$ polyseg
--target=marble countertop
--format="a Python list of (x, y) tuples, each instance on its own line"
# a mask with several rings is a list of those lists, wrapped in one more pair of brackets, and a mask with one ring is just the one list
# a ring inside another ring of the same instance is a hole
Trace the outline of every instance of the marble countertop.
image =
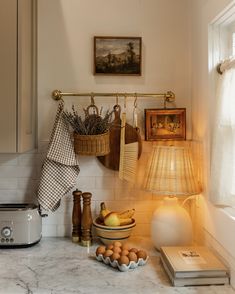
[(153, 248), (149, 239), (145, 238), (136, 238), (130, 240), (131, 245), (147, 250), (150, 257), (146, 265), (137, 267), (136, 269), (125, 272), (121, 272), (95, 259), (95, 250), (99, 243), (96, 243), (88, 249), (77, 244), (72, 243), (70, 239), (66, 238), (43, 238), (38, 244), (32, 247), (20, 249), (0, 249), (0, 294), (69, 294), (81, 293), (86, 294), (96, 294), (103, 293), (118, 294), (122, 293), (139, 294), (166, 294), (177, 293), (192, 294), (197, 293), (204, 294), (224, 294), (235, 293), (230, 286), (211, 286), (189, 287), (172, 287), (160, 263), (159, 253)]

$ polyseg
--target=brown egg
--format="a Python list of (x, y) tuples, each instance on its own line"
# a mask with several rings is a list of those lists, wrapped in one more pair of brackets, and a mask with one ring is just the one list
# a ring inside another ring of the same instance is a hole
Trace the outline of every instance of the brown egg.
[(114, 244), (110, 244), (106, 246), (106, 249), (108, 249), (112, 250), (114, 246), (112, 245)]
[(100, 253), (101, 254), (103, 255), (104, 254), (106, 250), (105, 246), (99, 246), (98, 248), (97, 246), (96, 253), (97, 257)]
[(131, 247), (130, 246), (128, 243), (126, 243), (122, 245), (122, 250), (128, 250), (129, 251)]
[(115, 241), (113, 244), (114, 247), (121, 247), (122, 245), (122, 243), (118, 241)]
[(129, 263), (129, 258), (126, 256), (122, 255), (118, 260), (119, 265), (125, 264), (128, 265)]
[(120, 258), (120, 254), (119, 253), (115, 253), (115, 251), (110, 257), (111, 262), (112, 261), (117, 260)]
[(127, 256), (129, 253), (129, 251), (125, 249), (123, 250), (122, 250), (120, 254), (122, 255), (120, 256)]
[(132, 248), (128, 251), (131, 252), (137, 253), (138, 251), (138, 249), (136, 248)]
[(132, 261), (137, 262), (138, 258), (136, 254), (137, 253), (131, 252), (129, 252), (128, 257), (130, 261)]
[(118, 246), (114, 246), (112, 250), (114, 251), (112, 252), (119, 253), (122, 251), (120, 247)]
[(107, 249), (103, 255), (105, 257), (110, 257), (113, 253), (113, 251), (109, 249), (108, 250)]
[(143, 258), (145, 260), (147, 257), (147, 253), (143, 250), (139, 250), (137, 253), (137, 257), (139, 258)]

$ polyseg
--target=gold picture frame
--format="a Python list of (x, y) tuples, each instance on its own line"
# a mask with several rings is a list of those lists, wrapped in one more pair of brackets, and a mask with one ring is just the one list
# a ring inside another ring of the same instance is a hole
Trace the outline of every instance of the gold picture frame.
[(103, 36), (94, 36), (94, 75), (120, 75), (141, 76), (141, 70), (142, 56), (141, 58), (142, 50), (142, 37), (125, 37)]
[(186, 140), (186, 108), (173, 108), (171, 109), (145, 109), (145, 141), (170, 140)]

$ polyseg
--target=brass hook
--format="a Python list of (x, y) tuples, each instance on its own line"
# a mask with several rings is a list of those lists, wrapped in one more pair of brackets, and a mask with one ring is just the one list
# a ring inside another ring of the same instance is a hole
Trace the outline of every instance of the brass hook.
[(126, 104), (127, 98), (127, 94), (125, 92), (124, 97), (124, 107), (126, 110)]
[(133, 124), (136, 129), (138, 128), (138, 124), (137, 113), (137, 93), (134, 93), (135, 100), (134, 101), (133, 117)]
[(134, 106), (134, 108), (137, 108), (137, 93), (133, 94), (135, 95)]
[(119, 96), (117, 92), (116, 95), (116, 105), (119, 105)]
[(91, 106), (94, 106), (95, 104), (94, 98), (94, 94), (95, 93), (91, 92)]
[(167, 97), (168, 96), (164, 95), (164, 109), (168, 108), (167, 107), (166, 105), (168, 100), (167, 101)]

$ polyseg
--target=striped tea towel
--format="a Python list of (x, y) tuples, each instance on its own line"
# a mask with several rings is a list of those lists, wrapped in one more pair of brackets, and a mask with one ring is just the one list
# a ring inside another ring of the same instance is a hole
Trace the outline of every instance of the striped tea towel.
[(80, 171), (78, 161), (75, 154), (74, 149), (73, 143), (70, 136), (68, 123), (66, 121), (63, 116), (63, 109), (65, 103), (61, 102), (58, 107), (55, 121), (51, 136), (47, 154), (42, 168), (40, 180), (38, 190), (38, 201), (44, 210), (48, 210), (55, 211), (59, 207), (61, 198), (72, 189), (75, 185), (77, 177)]

